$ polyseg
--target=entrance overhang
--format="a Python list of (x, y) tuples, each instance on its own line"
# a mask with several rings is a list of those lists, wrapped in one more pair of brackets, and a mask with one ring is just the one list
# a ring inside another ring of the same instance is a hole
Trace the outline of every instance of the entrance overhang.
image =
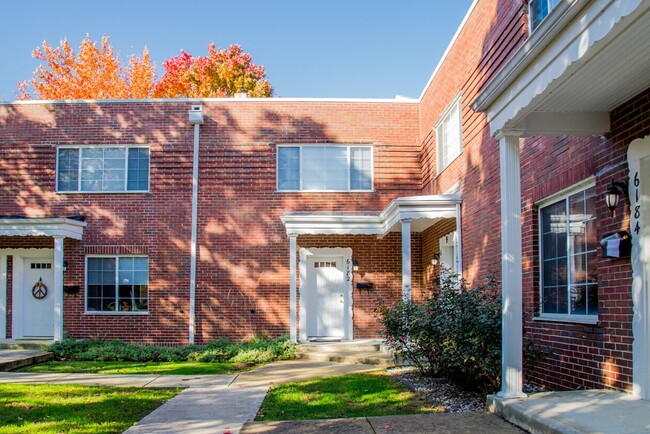
[(83, 231), (87, 223), (80, 218), (39, 218), (17, 217), (0, 217), (0, 236), (40, 236), (63, 237), (81, 240), (83, 235)]
[(376, 235), (381, 237), (391, 232), (400, 230), (400, 223), (407, 219), (412, 221), (412, 232), (422, 232), (442, 218), (453, 218), (457, 216), (457, 206), (462, 203), (459, 193), (448, 195), (436, 195), (395, 198), (384, 210), (377, 212), (355, 213), (344, 212), (336, 213), (326, 213), (318, 212), (312, 213), (298, 212), (285, 214), (281, 218), (288, 234), (302, 235), (306, 234), (319, 235)]
[(560, 2), (479, 95), (471, 106), (475, 111), (486, 112), (493, 135), (511, 135), (519, 137), (538, 135), (555, 136), (565, 134), (577, 136), (601, 135), (609, 131), (609, 112), (650, 86), (650, 39), (648, 35), (650, 27), (650, 2), (642, 0), (574, 0)]

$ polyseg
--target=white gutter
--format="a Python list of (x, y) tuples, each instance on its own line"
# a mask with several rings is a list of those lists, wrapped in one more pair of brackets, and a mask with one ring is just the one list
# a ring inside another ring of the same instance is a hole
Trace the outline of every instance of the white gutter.
[(196, 283), (197, 242), (198, 226), (198, 186), (199, 164), (199, 141), (200, 125), (203, 124), (203, 114), (201, 105), (193, 105), (188, 114), (190, 124), (194, 126), (193, 161), (192, 188), (192, 206), (191, 229), (190, 274), (190, 292), (189, 335), (189, 344), (193, 344), (195, 340), (195, 305)]

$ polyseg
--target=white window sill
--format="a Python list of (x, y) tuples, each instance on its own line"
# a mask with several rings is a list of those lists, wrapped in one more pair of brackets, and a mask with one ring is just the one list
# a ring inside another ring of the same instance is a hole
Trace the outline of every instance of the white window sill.
[(570, 323), (590, 325), (596, 325), (599, 323), (598, 316), (590, 315), (553, 315), (548, 314), (535, 317), (533, 317), (533, 321), (548, 322), (553, 322)]
[(277, 193), (374, 193), (376, 190), (276, 190)]
[(125, 315), (130, 316), (134, 315), (138, 316), (143, 315), (147, 315), (150, 313), (147, 311), (86, 311), (85, 314), (88, 315), (106, 315), (110, 316)]
[(133, 190), (125, 191), (119, 190), (121, 191), (57, 191), (56, 194), (143, 194), (150, 193), (150, 190)]

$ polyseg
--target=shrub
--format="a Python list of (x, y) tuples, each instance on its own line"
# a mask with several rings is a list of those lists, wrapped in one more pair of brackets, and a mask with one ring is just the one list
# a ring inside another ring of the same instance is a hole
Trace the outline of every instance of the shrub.
[(381, 301), (377, 303), (375, 311), (383, 327), (382, 335), (392, 349), (419, 368), (426, 375), (437, 375), (446, 377), (465, 388), (484, 391), (498, 390), (501, 371), (501, 302), (499, 288), (494, 279), (490, 279), (484, 284), (471, 288), (464, 282), (459, 282), (453, 278), (446, 278), (441, 284), (434, 295), (420, 304), (399, 302), (388, 305)]
[(61, 360), (94, 361), (156, 362), (173, 362), (188, 361), (211, 362), (242, 362), (259, 364), (280, 360), (291, 359), (295, 357), (295, 346), (286, 336), (277, 339), (255, 338), (245, 343), (232, 343), (225, 339), (212, 341), (205, 345), (191, 345), (176, 347), (140, 346), (115, 340), (111, 341), (65, 339), (50, 346), (48, 350), (52, 352), (55, 358)]

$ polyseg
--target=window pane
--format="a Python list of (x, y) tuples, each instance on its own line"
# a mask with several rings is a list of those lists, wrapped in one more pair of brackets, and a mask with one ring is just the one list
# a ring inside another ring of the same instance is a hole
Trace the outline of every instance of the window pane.
[(372, 176), (371, 153), (371, 148), (367, 147), (350, 147), (350, 190), (372, 190)]
[(543, 292), (543, 297), (542, 301), (543, 313), (558, 313), (557, 294), (558, 290), (557, 287), (544, 287)]
[(324, 177), (326, 190), (336, 190), (343, 191), (348, 190), (348, 175), (349, 171), (348, 162), (348, 148), (339, 146), (324, 147), (325, 152), (324, 153), (325, 175)]
[(585, 315), (587, 311), (587, 299), (586, 286), (580, 285), (573, 285), (570, 290), (571, 292), (571, 314)]
[(587, 314), (592, 315), (598, 315), (598, 285), (588, 285), (587, 294), (588, 298), (587, 307)]
[(59, 150), (58, 159), (58, 167), (57, 190), (60, 191), (77, 191), (79, 187), (78, 182), (79, 160), (79, 149), (70, 149), (64, 148)]
[(302, 182), (302, 190), (325, 190), (325, 151), (323, 146), (307, 146), (302, 148), (301, 164)]
[(127, 190), (132, 191), (145, 191), (149, 189), (149, 149), (145, 148), (130, 148), (128, 152), (128, 169)]

